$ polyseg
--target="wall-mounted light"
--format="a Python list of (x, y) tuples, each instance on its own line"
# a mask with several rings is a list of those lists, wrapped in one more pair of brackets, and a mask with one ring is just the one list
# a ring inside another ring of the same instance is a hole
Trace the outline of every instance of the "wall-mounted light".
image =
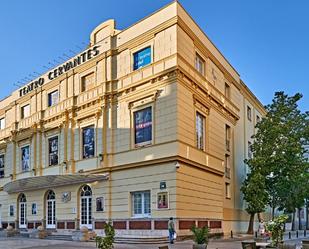
[(99, 156), (99, 160), (102, 161), (103, 161), (103, 154), (100, 153)]
[(178, 161), (176, 161), (175, 165), (176, 169), (179, 169), (180, 167), (180, 165)]
[(13, 180), (13, 174), (8, 175), (10, 176), (11, 180)]
[(65, 161), (63, 161), (63, 164), (66, 171), (67, 169), (67, 162)]

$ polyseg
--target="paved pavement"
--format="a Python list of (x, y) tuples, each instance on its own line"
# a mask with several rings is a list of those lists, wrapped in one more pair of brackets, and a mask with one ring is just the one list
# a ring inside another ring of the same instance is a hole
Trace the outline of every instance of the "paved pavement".
[[(76, 242), (53, 240), (45, 240), (22, 238), (0, 238), (0, 249), (62, 249), (95, 249), (95, 243), (91, 242)], [(210, 241), (207, 249), (241, 249), (241, 241)], [(158, 249), (159, 245), (133, 245), (115, 244), (114, 249)], [(187, 241), (183, 242), (178, 242), (172, 245), (169, 245), (169, 249), (191, 249), (193, 242), (191, 241)], [(301, 238), (295, 240), (291, 240), (287, 243), (293, 244), (297, 243), (300, 247), (301, 242)]]

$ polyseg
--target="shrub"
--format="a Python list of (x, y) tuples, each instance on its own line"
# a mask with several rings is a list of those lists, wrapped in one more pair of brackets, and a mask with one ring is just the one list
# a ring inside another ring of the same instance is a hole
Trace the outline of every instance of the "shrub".
[(111, 226), (111, 222), (109, 222), (104, 226), (105, 235), (104, 237), (98, 236), (97, 235), (95, 239), (96, 243), (96, 247), (100, 249), (110, 249), (114, 248), (113, 244), (115, 239), (115, 231), (112, 225)]
[(192, 226), (191, 230), (193, 234), (194, 238), (192, 239), (198, 244), (208, 244), (208, 238), (209, 230), (207, 226), (202, 227), (204, 228), (199, 228), (194, 225), (195, 226)]

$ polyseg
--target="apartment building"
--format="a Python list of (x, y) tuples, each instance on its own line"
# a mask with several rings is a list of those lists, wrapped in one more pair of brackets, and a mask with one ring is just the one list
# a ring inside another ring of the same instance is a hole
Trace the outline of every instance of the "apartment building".
[(67, 61), (35, 79), (0, 102), (0, 224), (5, 229), (9, 224), (18, 229), (34, 229), (39, 226), (58, 231), (75, 231), (84, 226), (100, 232), (107, 221), (112, 220), (118, 236), (134, 235), (141, 236), (166, 236), (168, 217), (175, 217), (178, 235), (186, 235), (193, 224), (200, 226), (208, 225), (212, 232), (218, 233), (243, 230), (248, 218), (239, 188), (247, 172), (243, 159), (250, 156), (251, 135), (255, 132), (254, 126), (265, 113), (262, 105), (241, 80), (240, 76), (179, 3), (173, 2), (124, 30), (116, 30), (114, 19), (105, 21), (92, 31), (88, 48)]

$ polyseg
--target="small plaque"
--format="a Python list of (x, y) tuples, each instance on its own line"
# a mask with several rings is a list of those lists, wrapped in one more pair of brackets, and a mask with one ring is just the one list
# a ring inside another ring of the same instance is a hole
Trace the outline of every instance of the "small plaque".
[(66, 203), (70, 201), (71, 199), (71, 192), (63, 192), (62, 195), (62, 201)]

